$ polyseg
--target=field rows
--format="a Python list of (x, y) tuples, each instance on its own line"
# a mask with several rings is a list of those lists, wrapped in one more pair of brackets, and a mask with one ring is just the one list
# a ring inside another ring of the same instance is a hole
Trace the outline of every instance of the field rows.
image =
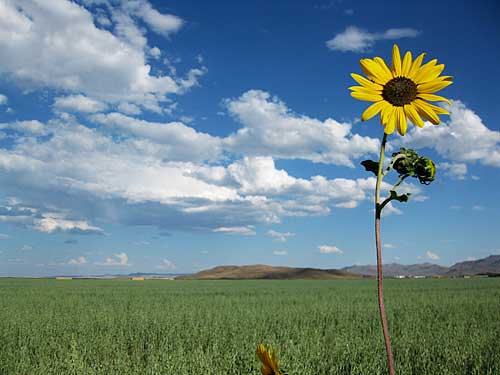
[[(165, 374), (170, 375), (260, 374), (254, 348), (261, 342), (277, 347), (281, 362), (290, 375), (351, 374), (385, 374), (385, 354), (379, 326), (374, 280), (327, 281), (225, 281), (33, 280), (0, 279), (0, 374), (107, 374)], [(499, 375), (500, 368), (500, 279), (451, 280), (387, 280), (386, 300), (398, 374), (457, 375)]]

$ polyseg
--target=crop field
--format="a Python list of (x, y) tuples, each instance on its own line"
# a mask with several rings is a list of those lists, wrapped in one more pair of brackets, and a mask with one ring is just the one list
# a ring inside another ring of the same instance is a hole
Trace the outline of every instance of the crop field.
[[(255, 354), (256, 345), (263, 342), (276, 348), (280, 362), (290, 375), (349, 374), (385, 374), (385, 354), (379, 322), (374, 280), (262, 281), (62, 280), (0, 279), (0, 374), (107, 374), (158, 374), (185, 375), (261, 374)], [(455, 375), (500, 375), (500, 279), (424, 280), (386, 280), (386, 301), (398, 374)]]

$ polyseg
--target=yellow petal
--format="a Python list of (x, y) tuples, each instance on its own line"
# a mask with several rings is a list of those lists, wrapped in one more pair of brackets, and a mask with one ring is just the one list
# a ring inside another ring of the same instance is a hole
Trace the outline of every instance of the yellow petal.
[(361, 116), (362, 121), (366, 121), (370, 119), (380, 112), (384, 106), (388, 105), (386, 101), (382, 100), (371, 105), (363, 112), (362, 117)]
[(452, 84), (454, 82), (450, 81), (446, 81), (436, 80), (435, 78), (435, 80), (421, 84), (417, 86), (418, 95), (423, 94), (428, 94), (439, 91), (440, 90)]
[(414, 106), (411, 104), (406, 104), (408, 105), (404, 105), (404, 110), (406, 115), (410, 120), (413, 124), (419, 127), (423, 127), (424, 123)]
[(391, 134), (394, 132), (396, 125), (396, 107), (391, 107), (391, 108), (387, 116), (387, 121), (385, 124), (384, 132), (387, 134)]
[(402, 76), (403, 76), (407, 77), (411, 68), (412, 64), (412, 55), (410, 51), (407, 51), (403, 59), (402, 66)]
[(432, 101), (443, 101), (451, 105), (451, 103), (447, 98), (437, 95), (431, 94), (427, 94), (421, 93), (423, 94), (418, 94), (418, 97), (425, 100)]
[(364, 93), (358, 92), (351, 92), (351, 96), (355, 98), (360, 100), (367, 101), (375, 102), (379, 101), (383, 99), (381, 95), (371, 94)]
[(397, 128), (400, 135), (404, 136), (406, 132), (407, 128), (407, 122), (405, 113), (403, 107), (398, 107), (396, 108), (397, 112)]
[(360, 86), (350, 86), (349, 89), (356, 92), (360, 92), (370, 94), (381, 94), (382, 92), (382, 90), (373, 89)]
[(419, 68), (418, 70), (411, 79), (416, 83), (418, 84), (422, 78), (424, 78), (428, 73), (428, 72), (434, 68), (437, 62), (437, 59), (433, 59)]
[(398, 47), (395, 43), (393, 47), (392, 60), (392, 72), (394, 77), (402, 76), (401, 75), (401, 59), (399, 49)]
[(424, 53), (423, 53), (417, 57), (413, 62), (409, 71), (407, 77), (413, 79), (413, 77), (418, 71), (421, 65), (426, 54)]
[(433, 105), (433, 104), (425, 102), (425, 105), (429, 108), (433, 110), (436, 114), (440, 114), (449, 115), (450, 113), (448, 111), (441, 107)]
[(351, 77), (358, 83), (364, 87), (369, 88), (378, 89), (382, 90), (383, 87), (380, 85), (365, 78), (360, 75), (353, 73), (351, 73)]
[(426, 102), (420, 99), (417, 99), (412, 102), (413, 105), (416, 109), (419, 114), (435, 125), (439, 124), (440, 120), (437, 114), (429, 107), (428, 106)]
[(420, 76), (419, 75), (418, 81), (416, 77), (415, 79), (415, 83), (419, 84), (429, 82), (435, 79), (441, 74), (444, 69), (445, 65), (444, 64), (440, 64), (428, 69), (425, 73)]
[(387, 120), (389, 116), (394, 108), (392, 105), (385, 101), (386, 105), (382, 107), (380, 117), (380, 123), (385, 126), (387, 124)]
[(437, 80), (446, 81), (453, 81), (454, 77), (452, 76), (441, 76), (436, 78)]
[(384, 78), (388, 79), (386, 80), (388, 81), (392, 79), (393, 77), (391, 70), (388, 67), (383, 59), (379, 57), (375, 57), (373, 60), (379, 65), (382, 70), (384, 74)]
[(378, 64), (374, 61), (370, 59), (361, 59), (360, 62), (361, 67), (367, 77), (380, 84), (383, 85), (389, 80), (386, 76), (383, 71)]

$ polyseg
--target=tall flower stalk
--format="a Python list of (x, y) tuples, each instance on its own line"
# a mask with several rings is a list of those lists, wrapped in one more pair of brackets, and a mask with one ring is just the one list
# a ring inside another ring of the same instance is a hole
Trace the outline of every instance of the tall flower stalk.
[[(398, 194), (397, 190), (407, 177), (418, 178), (419, 182), (426, 185), (434, 181), (436, 170), (434, 162), (430, 159), (419, 155), (413, 150), (402, 149), (392, 155), (392, 160), (384, 170), (384, 161), (387, 138), (396, 128), (401, 137), (407, 133), (408, 118), (415, 126), (424, 127), (422, 117), (437, 126), (440, 122), (439, 114), (450, 114), (444, 109), (429, 103), (428, 101), (444, 101), (451, 105), (448, 99), (434, 94), (452, 83), (453, 76), (440, 76), (444, 68), (444, 64), (437, 65), (436, 59), (422, 65), (425, 53), (412, 60), (411, 52), (406, 52), (402, 60), (397, 44), (393, 46), (391, 69), (381, 57), (360, 60), (361, 67), (367, 78), (354, 73), (350, 75), (360, 86), (350, 87), (352, 96), (360, 100), (374, 102), (362, 113), (362, 120), (366, 121), (380, 113), (380, 122), (384, 129), (378, 162), (367, 159), (361, 163), (367, 171), (374, 173), (377, 177), (375, 191), (375, 236), (377, 259), (377, 290), (380, 316), (390, 375), (395, 375), (395, 368), (383, 292), (383, 274), (381, 244), (381, 218), (383, 208), (392, 201), (407, 202), (411, 193)], [(388, 196), (382, 201), (380, 196), (382, 181), (392, 168), (399, 174), (399, 178), (390, 191)]]

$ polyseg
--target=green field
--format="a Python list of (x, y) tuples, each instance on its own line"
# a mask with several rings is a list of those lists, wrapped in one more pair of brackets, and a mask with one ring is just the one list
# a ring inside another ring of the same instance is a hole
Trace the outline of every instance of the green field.
[[(121, 374), (192, 374), (260, 374), (254, 351), (258, 343), (264, 342), (277, 348), (282, 365), (291, 375), (344, 374), (385, 374), (385, 354), (379, 322), (374, 280), (276, 281), (212, 281), (46, 280), (0, 279), (0, 374)], [(417, 280), (386, 280), (386, 301), (398, 374), (481, 375), (500, 374), (500, 279)]]

